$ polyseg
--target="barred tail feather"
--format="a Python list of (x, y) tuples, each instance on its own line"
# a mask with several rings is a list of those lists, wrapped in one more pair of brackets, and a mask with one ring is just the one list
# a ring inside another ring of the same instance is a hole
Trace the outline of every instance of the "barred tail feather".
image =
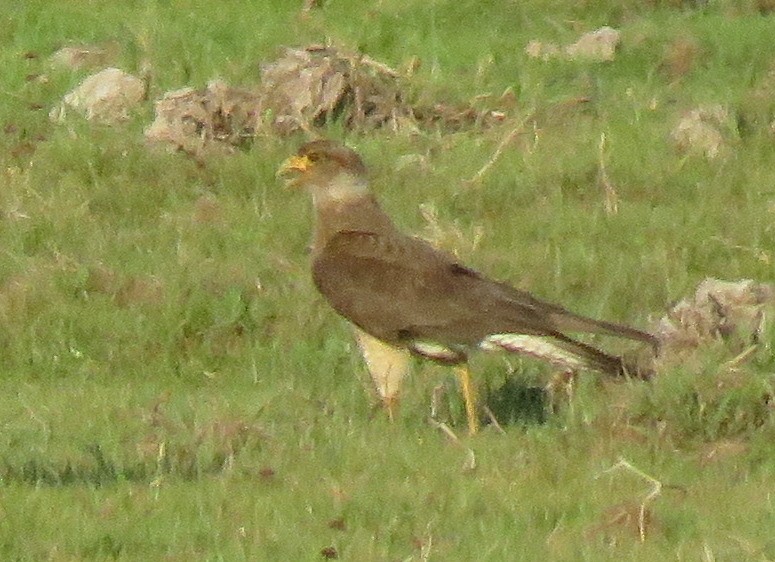
[(501, 349), (512, 352), (526, 354), (550, 362), (563, 368), (576, 370), (581, 368), (599, 371), (612, 376), (622, 376), (626, 371), (621, 358), (606, 354), (593, 347), (558, 334), (557, 336), (541, 336), (505, 333), (488, 335), (479, 345), (483, 350), (492, 351)]

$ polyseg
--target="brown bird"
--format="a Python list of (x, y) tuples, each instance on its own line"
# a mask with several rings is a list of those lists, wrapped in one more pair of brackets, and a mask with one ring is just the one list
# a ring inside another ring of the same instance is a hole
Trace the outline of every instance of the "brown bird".
[(391, 417), (412, 354), (457, 367), (466, 406), (469, 432), (477, 432), (478, 424), (475, 393), (467, 366), (467, 355), (474, 350), (504, 350), (540, 358), (569, 370), (590, 369), (614, 376), (626, 375), (630, 369), (622, 359), (567, 336), (565, 332), (582, 332), (615, 336), (646, 343), (657, 349), (657, 341), (654, 335), (630, 327), (586, 318), (478, 273), (422, 240), (401, 233), (385, 213), (369, 189), (366, 166), (356, 152), (336, 141), (316, 140), (302, 145), (296, 154), (285, 161), (277, 174), (289, 178), (289, 185), (305, 188), (312, 196), (315, 218), (312, 248), (312, 273), (316, 287), (339, 314), (354, 324), (357, 339), (372, 378)]

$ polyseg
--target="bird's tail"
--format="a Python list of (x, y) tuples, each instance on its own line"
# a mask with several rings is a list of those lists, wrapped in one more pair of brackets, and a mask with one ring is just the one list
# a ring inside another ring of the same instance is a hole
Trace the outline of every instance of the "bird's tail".
[(580, 332), (597, 334), (622, 338), (643, 342), (649, 344), (657, 352), (659, 345), (657, 337), (650, 333), (621, 324), (592, 319), (563, 310), (550, 314), (551, 318), (558, 331), (563, 332)]
[(594, 370), (613, 377), (629, 376), (647, 379), (653, 375), (650, 367), (627, 361), (620, 357), (607, 354), (592, 346), (575, 340), (559, 333), (548, 336), (517, 334), (494, 334), (487, 337), (481, 342), (480, 347), (487, 350), (503, 349), (511, 352), (527, 354), (550, 362), (562, 368), (574, 370), (583, 369)]

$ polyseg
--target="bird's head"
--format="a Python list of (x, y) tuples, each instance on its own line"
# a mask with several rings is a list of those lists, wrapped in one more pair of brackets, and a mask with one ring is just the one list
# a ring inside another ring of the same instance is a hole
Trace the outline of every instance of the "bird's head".
[(364, 195), (367, 191), (367, 170), (362, 160), (356, 152), (339, 142), (330, 140), (315, 140), (304, 144), (298, 149), (297, 153), (289, 158), (280, 166), (277, 175), (287, 180), (287, 185), (291, 187), (305, 188), (310, 192), (316, 202), (321, 201), (340, 200)]

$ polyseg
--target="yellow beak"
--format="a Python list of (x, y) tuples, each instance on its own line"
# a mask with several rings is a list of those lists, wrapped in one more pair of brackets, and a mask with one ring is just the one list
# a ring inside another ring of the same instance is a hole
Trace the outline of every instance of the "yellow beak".
[(278, 169), (276, 176), (281, 177), (298, 172), (302, 173), (306, 172), (311, 164), (311, 160), (306, 156), (302, 156), (294, 155), (285, 160)]

